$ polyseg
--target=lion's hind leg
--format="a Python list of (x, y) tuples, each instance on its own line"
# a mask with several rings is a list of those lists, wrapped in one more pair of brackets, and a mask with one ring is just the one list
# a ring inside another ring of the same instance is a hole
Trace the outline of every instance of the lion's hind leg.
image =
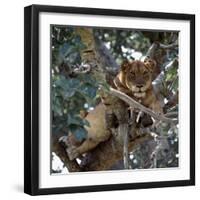
[(99, 141), (91, 140), (93, 139), (89, 138), (87, 139), (78, 147), (72, 146), (68, 148), (67, 147), (67, 152), (70, 159), (71, 160), (73, 160), (83, 154), (87, 152), (96, 147), (99, 143)]

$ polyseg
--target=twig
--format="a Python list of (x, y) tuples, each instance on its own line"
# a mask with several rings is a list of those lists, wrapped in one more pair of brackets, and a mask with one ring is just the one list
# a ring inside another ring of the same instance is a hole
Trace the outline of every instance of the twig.
[(173, 123), (176, 121), (173, 119), (171, 119), (164, 116), (165, 115), (158, 114), (154, 112), (150, 109), (144, 106), (133, 99), (127, 95), (113, 88), (110, 88), (110, 93), (115, 96), (119, 98), (124, 101), (132, 107), (136, 108), (150, 115), (155, 119), (159, 121), (164, 121), (168, 123)]
[(169, 118), (172, 117), (177, 117), (178, 116), (178, 112), (168, 112), (170, 113), (166, 113), (164, 116)]
[(178, 47), (178, 45), (176, 41), (175, 43), (169, 44), (167, 45), (159, 43), (159, 47), (163, 49), (172, 49)]
[(159, 43), (158, 42), (154, 42), (150, 47), (147, 52), (146, 55), (146, 57), (152, 58), (157, 48), (159, 47)]
[(167, 64), (164, 68), (165, 71), (167, 71), (174, 67), (174, 65), (178, 65), (178, 59), (176, 58), (175, 57), (172, 61)]

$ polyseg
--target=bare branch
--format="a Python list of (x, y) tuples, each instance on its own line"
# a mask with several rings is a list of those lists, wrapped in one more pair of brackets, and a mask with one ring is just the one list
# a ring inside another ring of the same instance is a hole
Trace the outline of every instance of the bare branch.
[(172, 49), (178, 47), (178, 45), (176, 41), (175, 43), (169, 44), (167, 45), (159, 43), (161, 44), (159, 44), (159, 48), (166, 49)]
[(146, 54), (146, 57), (152, 58), (155, 52), (159, 45), (159, 43), (158, 42), (154, 42), (148, 50)]
[(172, 118), (177, 118), (178, 116), (178, 112), (170, 112), (168, 113), (167, 114), (166, 112), (165, 117), (171, 118), (174, 117)]
[(155, 119), (159, 121), (164, 121), (168, 123), (175, 123), (176, 119), (171, 119), (164, 116), (165, 115), (158, 114), (154, 112), (150, 109), (144, 106), (133, 99), (127, 95), (113, 88), (111, 88), (110, 91), (111, 94), (119, 98), (124, 101), (132, 107), (136, 108), (150, 115)]
[(165, 66), (164, 70), (169, 70), (174, 67), (174, 64), (175, 66), (178, 65), (178, 60), (179, 59), (175, 58)]

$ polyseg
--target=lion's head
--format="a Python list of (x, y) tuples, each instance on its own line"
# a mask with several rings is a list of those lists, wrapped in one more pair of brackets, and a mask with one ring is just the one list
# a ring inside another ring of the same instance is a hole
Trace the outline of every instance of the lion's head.
[(141, 98), (145, 97), (146, 91), (151, 87), (152, 83), (152, 75), (154, 68), (156, 64), (154, 60), (150, 59), (146, 59), (144, 62), (137, 60), (130, 62), (127, 61), (122, 64), (121, 67), (121, 72), (120, 70), (121, 78), (119, 75), (119, 78), (123, 85), (127, 88), (133, 93), (135, 97)]

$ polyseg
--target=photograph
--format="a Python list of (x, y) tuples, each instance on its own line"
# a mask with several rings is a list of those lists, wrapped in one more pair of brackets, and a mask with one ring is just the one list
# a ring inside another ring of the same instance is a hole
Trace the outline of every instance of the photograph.
[(195, 15), (182, 13), (172, 13), (91, 8), (39, 5), (32, 5), (25, 8), (25, 19), (24, 24), (25, 36), (24, 69), (25, 73), (24, 96), (24, 106), (26, 122), (24, 128), (24, 192), (33, 195), (87, 192), (168, 187), (194, 185), (195, 181), (195, 40)]
[(51, 145), (50, 174), (55, 175), (82, 172), (121, 170), (127, 170), (131, 171), (148, 169), (157, 170), (161, 168), (179, 168), (179, 162), (179, 68), (179, 31), (171, 30), (149, 30), (107, 27), (88, 27), (50, 24), (50, 60), (51, 66), (50, 70), (51, 82)]

